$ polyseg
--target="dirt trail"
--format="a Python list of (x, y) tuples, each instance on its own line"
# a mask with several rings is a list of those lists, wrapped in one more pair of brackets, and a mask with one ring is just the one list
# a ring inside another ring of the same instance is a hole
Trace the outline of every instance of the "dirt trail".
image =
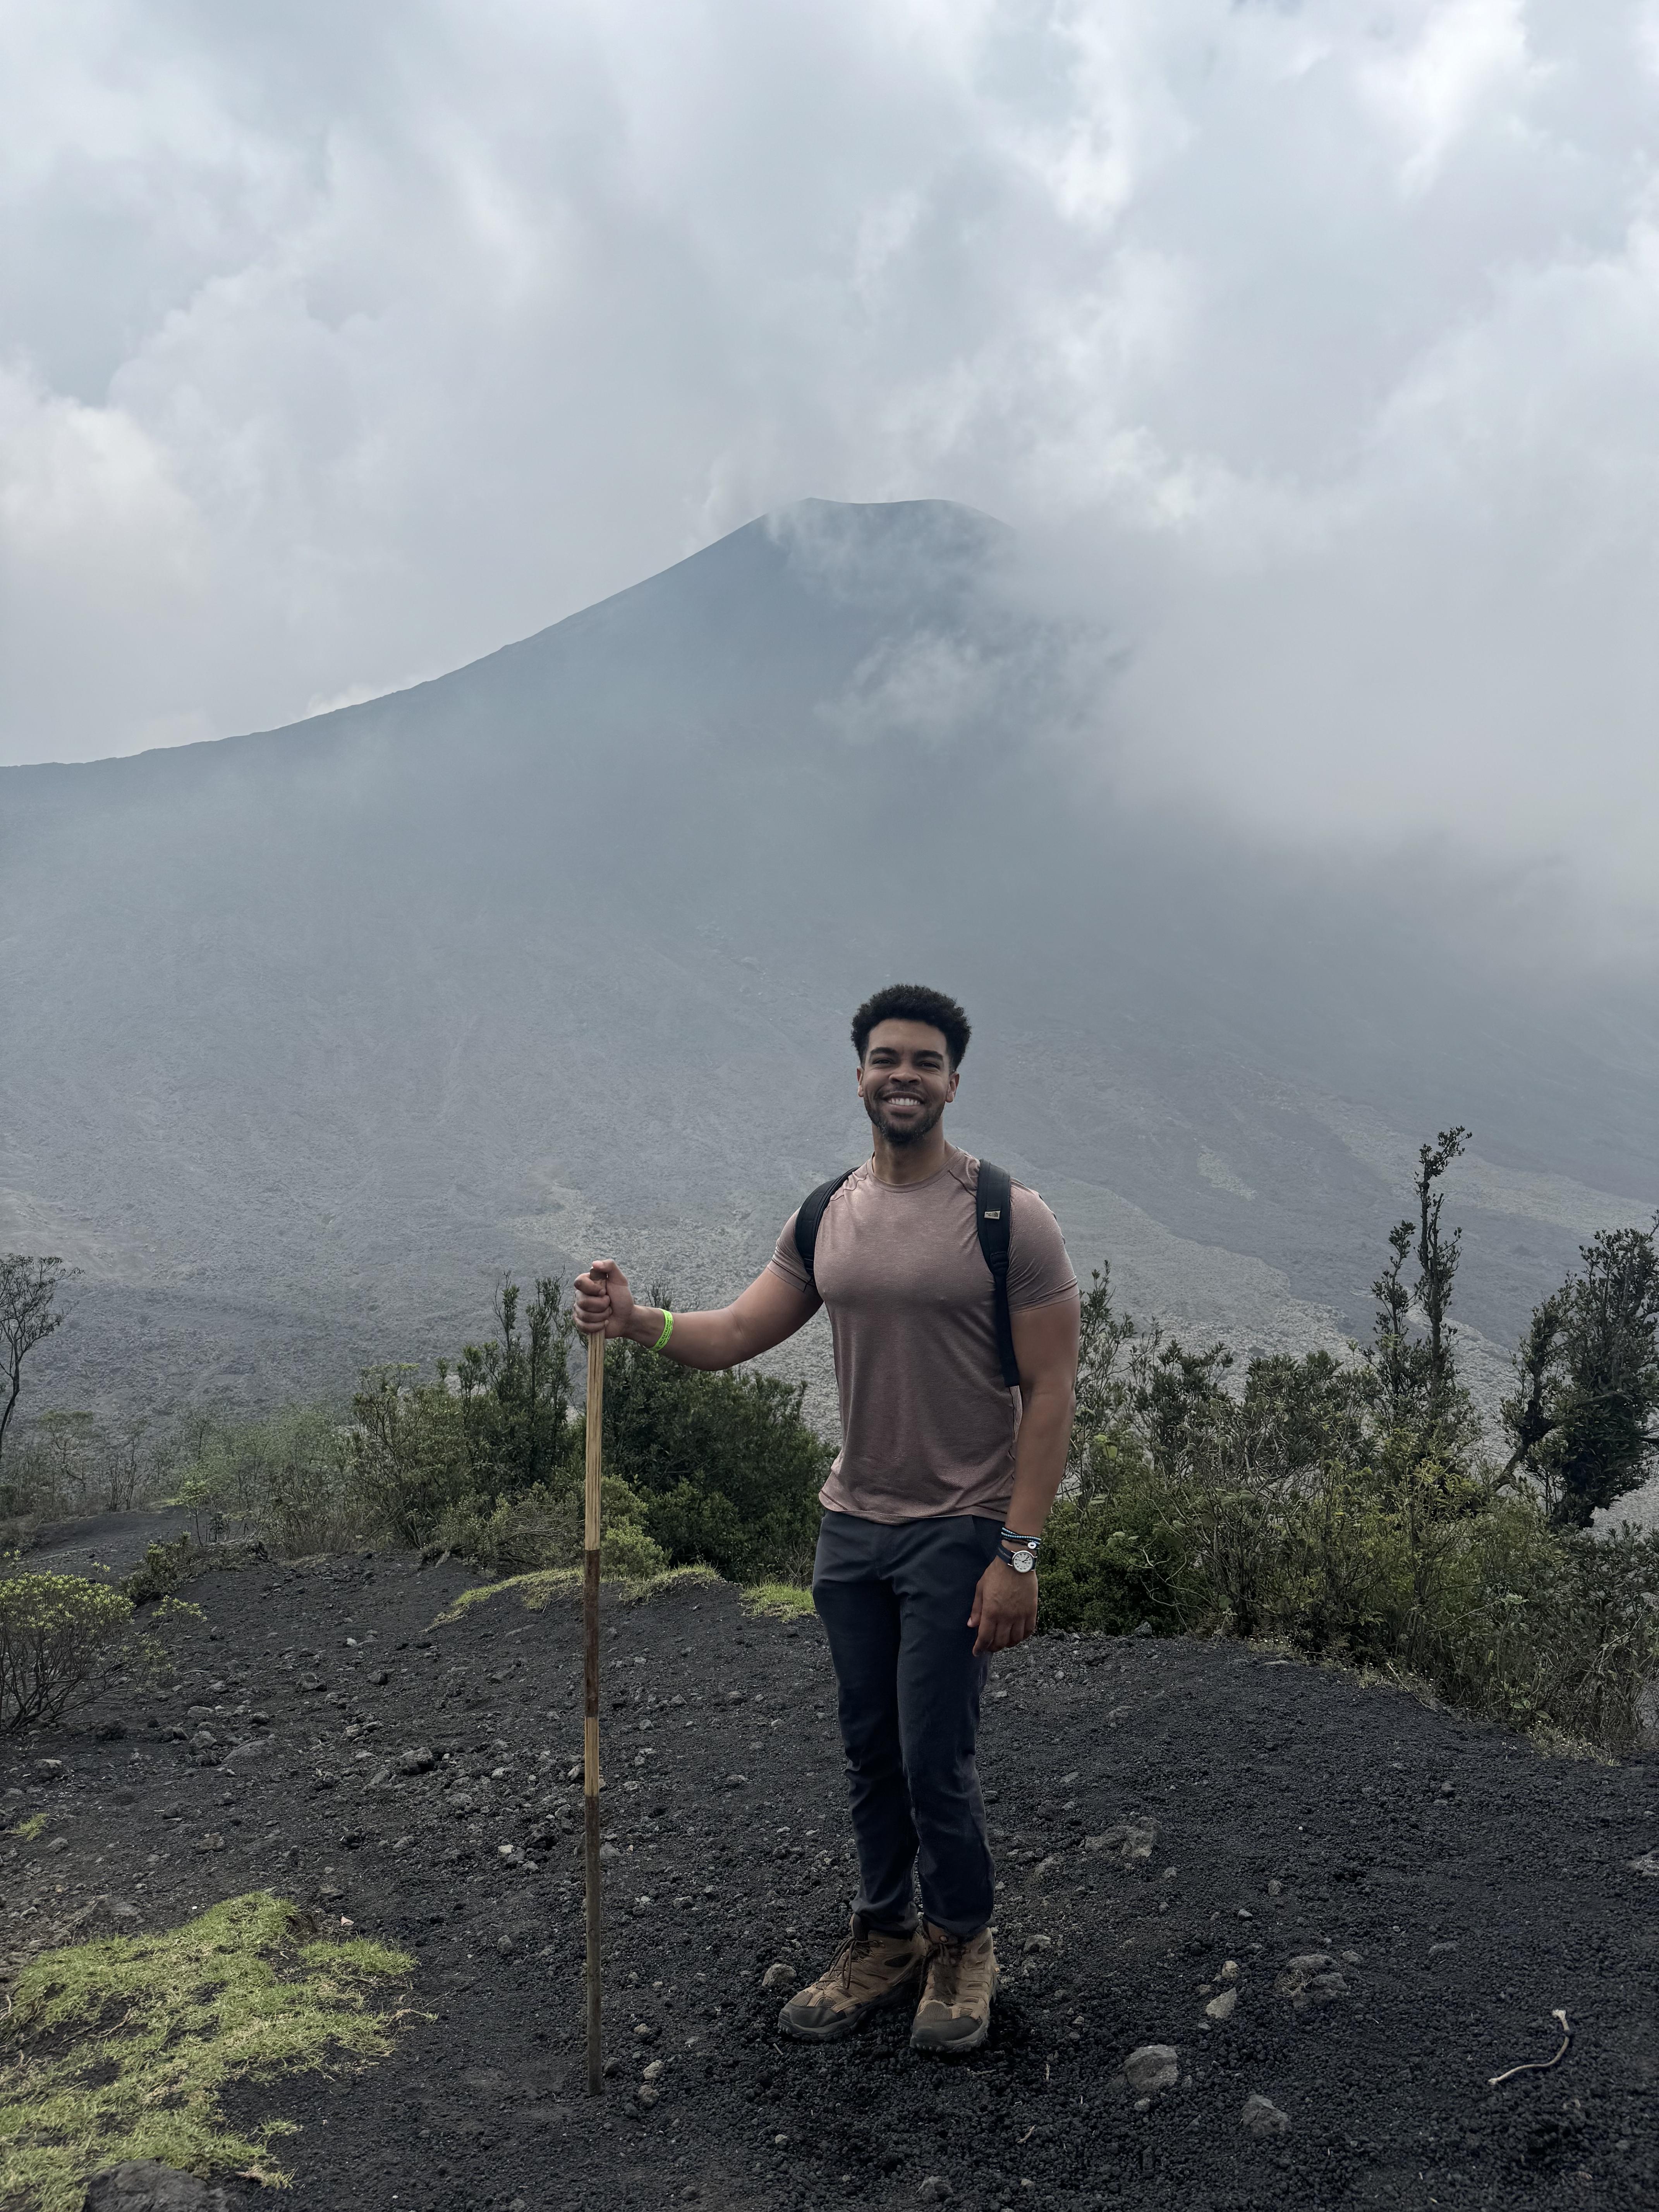
[[(605, 1638), (609, 2050), (617, 2063), (601, 2101), (584, 2094), (580, 2039), (580, 1621), (568, 1601), (532, 1615), (507, 1592), (432, 1627), (465, 1577), (386, 1557), (211, 1575), (191, 1587), (211, 1626), (191, 1633), (177, 1687), (159, 1703), (118, 1688), (64, 1731), (0, 1744), (3, 1819), (50, 1812), (35, 1842), (0, 1841), (0, 1947), (12, 1966), (94, 1893), (117, 1894), (164, 1926), (220, 1898), (267, 1886), (416, 1953), (415, 2002), (436, 2017), (406, 2030), (396, 2057), (355, 2078), (300, 2077), (240, 2096), (244, 2113), (292, 2117), (293, 2204), (327, 2212), (447, 2212), (662, 2205), (895, 2208), (948, 2198), (958, 2212), (1085, 2212), (1115, 2205), (1210, 2212), (1285, 2207), (1652, 2206), (1659, 2191), (1659, 1883), (1629, 1863), (1659, 1849), (1659, 1765), (1548, 1760), (1498, 1729), (1427, 1711), (1404, 1695), (1218, 1642), (1042, 1638), (995, 1668), (982, 1758), (1000, 1867), (998, 1942), (1006, 1978), (988, 2049), (956, 2067), (913, 2058), (897, 2017), (838, 2047), (784, 2045), (761, 1974), (779, 1961), (805, 1975), (837, 1941), (853, 1885), (828, 1659), (815, 1623), (745, 1619), (735, 1590), (704, 1585), (609, 1609)], [(1176, 2082), (1139, 2111), (1123, 2061), (1149, 2042), (1176, 2046)], [(1557, 2071), (1489, 2088), (1490, 2075), (1552, 2051), (1553, 2006), (1575, 2023), (1572, 2054)], [(1290, 2116), (1288, 2133), (1253, 2135), (1239, 2116), (1254, 2094)], [(400, 1774), (399, 1753), (432, 1751), (430, 1771)], [(64, 1760), (64, 1779), (34, 1779), (41, 1756)]]

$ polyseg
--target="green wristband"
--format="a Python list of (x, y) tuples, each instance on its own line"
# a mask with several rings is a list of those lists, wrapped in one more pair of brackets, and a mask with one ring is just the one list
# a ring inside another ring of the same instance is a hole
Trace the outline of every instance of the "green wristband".
[(674, 1316), (671, 1310), (664, 1310), (665, 1315), (663, 1328), (659, 1336), (651, 1348), (653, 1352), (661, 1352), (669, 1342), (674, 1326)]

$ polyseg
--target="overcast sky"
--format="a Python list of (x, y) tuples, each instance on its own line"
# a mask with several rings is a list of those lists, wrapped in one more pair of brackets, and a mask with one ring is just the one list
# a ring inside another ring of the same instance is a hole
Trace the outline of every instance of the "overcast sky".
[(797, 496), (969, 500), (1020, 527), (1060, 584), (1112, 623), (1128, 649), (1101, 728), (1127, 789), (1194, 791), (1252, 819), (1317, 836), (1453, 833), (1501, 862), (1566, 868), (1641, 901), (1659, 873), (1659, 0), (291, 0), (228, 8), (211, 0), (4, 0), (0, 29), (0, 760), (85, 757), (276, 724), (453, 666), (546, 623)]

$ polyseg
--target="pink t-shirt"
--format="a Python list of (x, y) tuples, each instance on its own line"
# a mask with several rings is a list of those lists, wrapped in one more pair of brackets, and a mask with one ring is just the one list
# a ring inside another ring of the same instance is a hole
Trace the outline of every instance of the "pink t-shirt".
[[(886, 1523), (953, 1515), (1006, 1516), (1012, 1487), (1021, 1397), (1002, 1382), (997, 1351), (991, 1275), (978, 1243), (975, 1202), (979, 1161), (951, 1146), (943, 1169), (922, 1183), (897, 1187), (878, 1182), (866, 1160), (831, 1197), (821, 1219), (813, 1261), (817, 1292), (830, 1317), (844, 1442), (819, 1498), (825, 1508)], [(1011, 1311), (1077, 1297), (1078, 1286), (1055, 1217), (1035, 1192), (1016, 1182), (1011, 1207), (1008, 1292)], [(802, 1291), (810, 1285), (795, 1246), (793, 1214), (780, 1236), (769, 1266)]]

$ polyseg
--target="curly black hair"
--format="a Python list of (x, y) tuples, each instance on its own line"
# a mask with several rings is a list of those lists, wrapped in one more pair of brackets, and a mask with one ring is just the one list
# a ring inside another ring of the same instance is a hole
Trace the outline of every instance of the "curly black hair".
[(952, 1068), (961, 1065), (972, 1034), (969, 1022), (962, 1006), (949, 996), (924, 985), (900, 983), (888, 986), (865, 1000), (853, 1018), (851, 1036), (861, 1064), (872, 1030), (882, 1021), (895, 1019), (922, 1023), (939, 1030), (945, 1037), (949, 1060)]

